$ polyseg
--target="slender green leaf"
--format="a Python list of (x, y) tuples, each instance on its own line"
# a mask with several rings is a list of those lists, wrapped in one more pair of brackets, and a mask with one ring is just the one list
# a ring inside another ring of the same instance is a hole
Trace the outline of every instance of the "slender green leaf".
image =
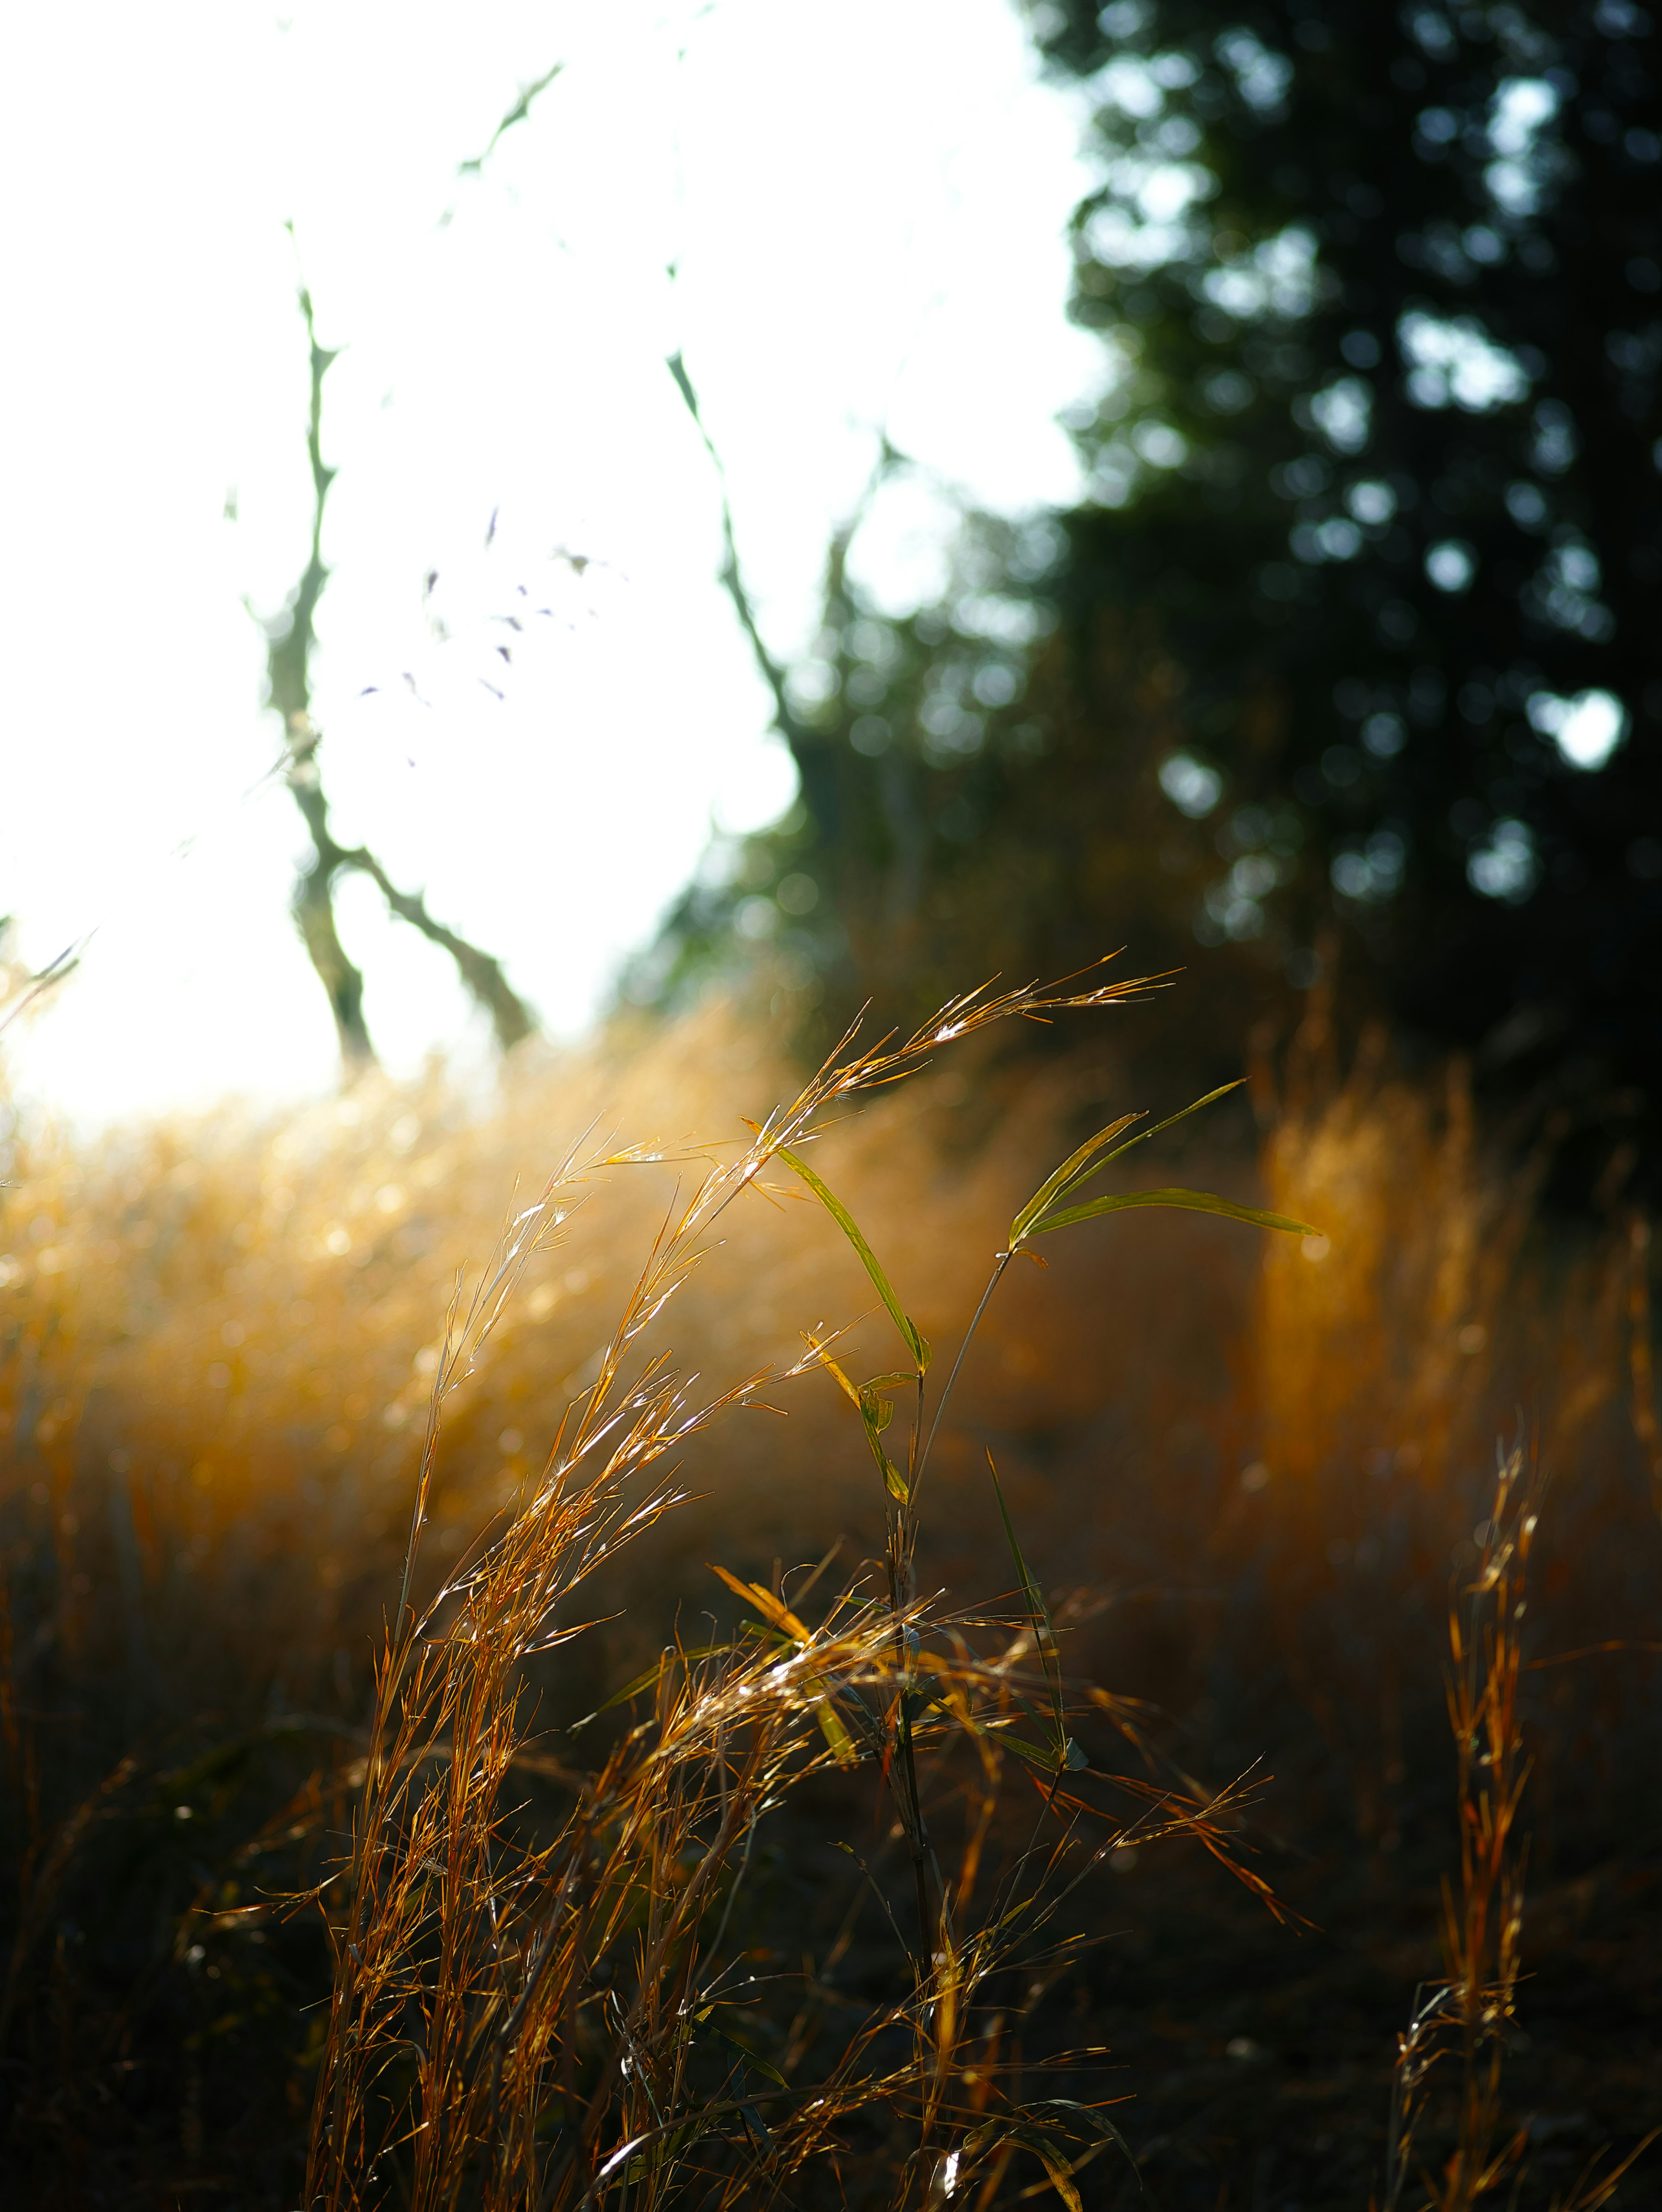
[(892, 1400), (871, 1392), (869, 1386), (862, 1386), (861, 1398), (862, 1416), (874, 1432), (882, 1434), (892, 1420), (894, 1407)]
[(888, 1278), (849, 1212), (805, 1161), (788, 1148), (781, 1147), (777, 1156), (807, 1185), (837, 1224), (855, 1250), (914, 1358), (920, 1374), (927, 1370), (930, 1355), (928, 1345), (901, 1306)]
[[(1093, 1161), (1069, 1179), (1068, 1188), (1075, 1189), (1130, 1150), (1238, 1088), (1247, 1079), (1243, 1077), (1221, 1086), (1177, 1112), (1138, 1133)], [(1053, 1225), (1050, 1223), (1035, 1224), (1035, 1217), (1031, 1210), (1023, 1221), (1024, 1233), (1038, 1233), (1038, 1228)], [(1105, 1139), (1117, 1130), (1104, 1132)]]
[(905, 1503), (910, 1496), (910, 1487), (904, 1474), (883, 1450), (875, 1436), (868, 1431), (876, 1462), (889, 1494), (901, 1503)]
[(720, 2040), (738, 2054), (750, 2067), (782, 2088), (789, 2087), (780, 2071), (749, 2042), (731, 2033), (712, 2016), (715, 2008), (704, 2008), (695, 2016), (697, 2024), (709, 2036)]
[(1210, 1213), (1282, 1231), (1303, 1236), (1320, 1234), (1311, 1224), (1272, 1212), (1243, 1206), (1214, 1194), (1180, 1188), (1168, 1188), (1104, 1195), (1068, 1208), (1038, 1224), (1035, 1235), (1116, 1212), (1148, 1206), (1174, 1207)]
[(1045, 2167), (1052, 2185), (1072, 2212), (1083, 2212), (1082, 2202), (1073, 2180), (1073, 2164), (1063, 2146), (1040, 2129), (1026, 2124), (1008, 2124), (998, 2132), (997, 2142), (1017, 2143), (1037, 2157)]
[(809, 1340), (820, 1356), (820, 1364), (832, 1375), (845, 1395), (858, 1410), (862, 1407), (860, 1390), (839, 1364), (813, 1337)]
[(1136, 1146), (1243, 1085), (1248, 1079), (1243, 1077), (1220, 1086), (1178, 1111), (1138, 1133), (1105, 1156), (1099, 1164), (1106, 1165)]
[(1071, 2160), (1047, 2138), (1039, 2136), (1031, 2143), (1045, 2166), (1054, 2187), (1072, 2212), (1083, 2212), (1082, 2200), (1073, 2181)]
[(831, 1698), (827, 1696), (815, 1703), (815, 1717), (823, 1735), (839, 1766), (849, 1767), (857, 1764), (858, 1755), (852, 1740)]
[[(594, 1720), (656, 1684), (661, 1675), (662, 1656), (652, 1665), (625, 1685), (592, 1712), (569, 1727), (564, 1733), (574, 1735)], [(719, 1644), (697, 1647), (678, 1647), (674, 1656), (685, 1659), (695, 1659), (718, 1656), (728, 1648)]]
[[(813, 1631), (790, 1607), (760, 1584), (743, 1582), (721, 1565), (713, 1565), (712, 1569), (734, 1593), (754, 1607), (777, 1633), (789, 1638), (806, 1650), (813, 1645)], [(819, 1676), (809, 1675), (810, 1686), (825, 1692), (816, 1703), (816, 1719), (840, 1765), (857, 1764), (857, 1752), (837, 1712), (831, 1690)], [(641, 1677), (634, 1687), (639, 1688), (653, 1679), (653, 1671)], [(710, 1651), (723, 1650), (723, 1646), (711, 1646)]]
[(1010, 1247), (1014, 1249), (1049, 1204), (1062, 1191), (1088, 1163), (1094, 1153), (1141, 1115), (1131, 1113), (1118, 1119), (1092, 1137), (1057, 1168), (1016, 1216), (1010, 1232)]
[(1135, 2173), (1140, 2191), (1147, 2196), (1135, 2157), (1120, 2130), (1101, 2112), (1068, 2099), (1043, 2099), (1022, 2104), (1008, 2118), (983, 2123), (965, 2135), (959, 2149), (965, 2166), (979, 2161), (1007, 2142), (1018, 2142), (1044, 2160), (1049, 2171), (1052, 2157), (1061, 2160), (1055, 2137), (1032, 2124), (1030, 2116), (1054, 2112), (1065, 2114), (1076, 2124), (1081, 2122), (1098, 2133), (1099, 2145), (1066, 2163), (1068, 2189), (1077, 2173), (1109, 2142), (1117, 2145)]
[(773, 2146), (773, 2137), (753, 2103), (746, 2103), (740, 2106), (740, 2114), (753, 2141), (763, 2152), (770, 2153)]
[[(1040, 1729), (1054, 1732), (1054, 1714), (1042, 1711), (1012, 1683), (1009, 1686), (1009, 1694), (1017, 1706)], [(1049, 1681), (1047, 1674), (1045, 1695), (1049, 1696)]]
[[(860, 1413), (867, 1438), (880, 1473), (890, 1494), (903, 1503), (910, 1496), (907, 1480), (883, 1450), (880, 1437), (892, 1408), (884, 1401), (868, 1397), (874, 1385), (855, 1386), (843, 1369), (811, 1338), (824, 1365)], [(880, 1382), (892, 1379), (911, 1385), (918, 1378), (909, 1372), (896, 1378), (878, 1378)]]
[(1053, 2110), (1076, 2115), (1081, 2121), (1097, 2130), (1105, 2143), (1111, 2142), (1120, 2149), (1137, 2178), (1140, 2190), (1146, 2196), (1136, 2160), (1121, 2130), (1099, 2110), (1066, 2098), (1048, 2098), (1032, 2101), (1020, 2108), (1024, 2112)]
[[(997, 1741), (1053, 1775), (1060, 1766), (1064, 1771), (1077, 1772), (1088, 1771), (1090, 1765), (1089, 1754), (1070, 1736), (1067, 1737), (1060, 1757), (1055, 1746), (1040, 1746), (1001, 1729), (995, 1732)], [(1044, 1716), (1035, 1713), (1026, 1700), (1019, 1700), (1030, 1717), (1044, 1724)]]
[(1031, 1764), (1042, 1769), (1049, 1775), (1055, 1775), (1058, 1762), (1054, 1747), (1038, 1744), (1000, 1729), (995, 1733), (995, 1740), (1000, 1745), (1014, 1752)]

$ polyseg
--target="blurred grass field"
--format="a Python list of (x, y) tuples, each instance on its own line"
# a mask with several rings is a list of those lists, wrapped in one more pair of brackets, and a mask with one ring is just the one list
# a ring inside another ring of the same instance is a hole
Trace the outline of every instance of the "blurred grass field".
[[(1439, 1881), (1458, 1863), (1444, 1680), (1449, 1596), (1484, 1557), (1498, 1439), (1518, 1438), (1547, 1485), (1529, 1598), (1529, 1658), (1521, 1693), (1531, 1911), (1523, 1955), (1562, 2033), (1532, 2026), (1525, 1982), (1513, 2066), (1525, 2204), (1565, 2201), (1585, 2154), (1630, 2148), (1650, 2119), (1630, 2077), (1656, 1899), (1654, 1659), (1654, 1644), (1662, 1556), (1646, 1223), (1549, 1219), (1537, 1200), (1558, 1133), (1550, 1126), (1481, 1129), (1459, 1066), (1406, 1079), (1369, 1039), (1343, 1067), (1319, 1004), (1234, 1099), (1151, 1146), (1146, 1183), (1182, 1180), (1321, 1227), (1303, 1241), (1169, 1212), (1090, 1223), (1009, 1277), (973, 1346), (941, 1436), (916, 1559), (919, 1593), (1008, 1611), (1012, 1570), (985, 1462), (995, 1455), (1024, 1554), (1050, 1602), (1068, 1672), (1108, 1694), (1076, 1724), (1098, 1763), (1133, 1746), (1200, 1794), (1255, 1778), (1229, 1833), (1307, 1928), (1281, 1926), (1189, 1844), (1123, 1849), (1072, 1899), (1083, 1950), (1032, 1998), (1028, 2051), (1109, 2046), (1109, 2096), (1154, 2202), (1182, 2207), (1363, 2204), (1378, 2188), (1396, 2032), (1437, 1966)], [(651, 1152), (590, 1178), (448, 1399), (435, 1462), (423, 1589), (534, 1486), (663, 1222), (713, 1158), (728, 1158), (800, 1079), (752, 1021), (716, 1006), (681, 1024), (514, 1065), (487, 1091), (431, 1073), (281, 1116), (237, 1109), (84, 1139), (10, 1109), (0, 1170), (0, 1489), (10, 1957), (2, 2032), (9, 2162), (27, 2202), (295, 2202), (332, 1968), (318, 1919), (274, 1904), (326, 1876), (350, 1818), (449, 1306), (569, 1148)], [(730, 1576), (773, 1591), (836, 1546), (839, 1583), (884, 1553), (883, 1486), (831, 1378), (809, 1371), (689, 1441), (674, 1473), (684, 1501), (594, 1577), (588, 1632), (533, 1668), (542, 1756), (574, 1771), (613, 1739), (565, 1733), (680, 1640), (730, 1632)], [(1053, 1162), (1110, 1114), (1183, 1103), (1126, 1096), (1116, 1007), (1038, 1063), (980, 1037), (840, 1121), (813, 1154), (937, 1346), (957, 1343), (1015, 1209)], [(846, 1239), (789, 1176), (772, 1173), (722, 1216), (720, 1242), (661, 1323), (677, 1366), (709, 1394), (803, 1358), (802, 1331), (850, 1328), (849, 1359), (885, 1364), (887, 1322)], [(871, 1790), (831, 1771), (779, 1814), (746, 1911), (755, 1957), (820, 1954), (860, 1885), (823, 1850), (833, 1813), (880, 1849)], [(924, 2202), (925, 2181), (871, 2153), (823, 2202)], [(1056, 2185), (1005, 2153), (979, 2203)], [(1426, 2124), (1428, 2188), (1459, 2122), (1434, 2108)], [(1135, 2197), (1123, 2162), (1092, 2170), (1102, 2203)], [(855, 1961), (887, 1941), (874, 1921), (843, 1941)]]

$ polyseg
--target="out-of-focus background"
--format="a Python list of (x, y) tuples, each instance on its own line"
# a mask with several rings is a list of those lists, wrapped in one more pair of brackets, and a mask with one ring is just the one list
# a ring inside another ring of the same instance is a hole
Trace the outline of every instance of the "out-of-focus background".
[[(282, 787), (287, 694), (265, 710), (271, 641), (288, 627), (335, 836), (488, 955), (550, 1033), (576, 1035), (613, 997), (663, 1005), (770, 957), (798, 1018), (1087, 957), (1122, 940), (1219, 979), (1191, 1030), (1276, 1014), (1335, 957), (1416, 1048), (1472, 1047), (1501, 1080), (1621, 1091), (1653, 1080), (1659, 848), (1655, 787), (1657, 139), (1642, 9), (1336, 27), (1325, 16), (927, 6), (842, 17), (731, 5), (488, 11), (463, 40), (440, 11), (202, 9), (156, 31), (122, 12), (32, 22), (9, 74), (4, 160), (14, 206), (3, 902), (21, 967), (82, 955), (56, 1018), (8, 1038), (15, 1082), (85, 1119), (222, 1095), (314, 1096), (332, 1079), (329, 1010), (295, 959), (287, 891), (308, 833)], [(484, 1041), (455, 966), (352, 866), (326, 871), (343, 949), (367, 979), (366, 1034), (395, 1072)], [(326, 500), (312, 588), (300, 591), (316, 507), (301, 285), (313, 302)], [(722, 587), (724, 487), (740, 565)], [(715, 459), (665, 362), (681, 361)]]
[[(264, 708), (265, 641), (304, 565), (312, 507), (302, 282), (330, 349), (321, 448), (332, 469), (313, 687), (336, 824), (496, 952), (555, 1035), (583, 1030), (702, 859), (712, 836), (762, 828), (789, 805), (796, 776), (721, 586), (718, 483), (664, 362), (681, 349), (701, 386), (739, 510), (758, 612), (779, 654), (801, 659), (817, 630), (825, 549), (890, 436), (918, 465), (865, 534), (861, 573), (898, 609), (939, 594), (959, 497), (1012, 513), (1076, 499), (1083, 476), (1058, 411), (1101, 385), (1100, 349), (1068, 321), (1068, 216), (1090, 181), (1080, 92), (1049, 83), (1005, 0), (843, 11), (831, 33), (807, 9), (493, 6), (465, 29), (442, 8), (185, 9), (165, 28), (117, 9), (27, 26), (8, 74), (3, 160), (13, 228), (4, 591), (10, 641), (0, 909), (15, 915), (17, 957), (37, 966), (97, 928), (62, 1018), (10, 1042), (17, 1080), (87, 1119), (222, 1095), (314, 1096), (334, 1078), (329, 1011), (295, 957), (288, 887), (306, 831), (271, 769), (283, 733)], [(348, 880), (340, 927), (369, 980), (376, 1049), (407, 1073), (429, 1048), (476, 1048), (454, 971)]]
[[(345, 1820), (374, 1650), (395, 1583), (432, 1376), (458, 1272), (587, 1131), (663, 1157), (618, 1167), (542, 1253), (446, 1411), (424, 1574), (462, 1553), (541, 1467), (678, 1188), (787, 1097), (867, 1000), (879, 1025), (916, 1020), (993, 975), (1058, 976), (1126, 948), (1113, 973), (1170, 975), (1170, 988), (1093, 1015), (989, 1032), (827, 1134), (817, 1157), (938, 1347), (952, 1347), (1017, 1209), (1056, 1160), (1125, 1111), (1172, 1111), (1218, 1083), (1251, 1079), (1136, 1157), (1149, 1187), (1188, 1183), (1313, 1224), (1315, 1235), (1166, 1212), (1081, 1224), (1011, 1271), (976, 1347), (930, 1477), (920, 1571), (971, 1605), (1008, 1588), (986, 1451), (1062, 1626), (1068, 1662), (1135, 1710), (1133, 1739), (1081, 1708), (1081, 1739), (1204, 1792), (1251, 1771), (1238, 1840), (1307, 1925), (1298, 1935), (1178, 1853), (1117, 1853), (1079, 1908), (1099, 1945), (1031, 1998), (1026, 2049), (1110, 2048), (1122, 2120), (1158, 2201), (1212, 2212), (1357, 2205), (1381, 2187), (1397, 2033), (1439, 1954), (1443, 1880), (1458, 1880), (1447, 1611), (1488, 1540), (1498, 1442), (1547, 1483), (1527, 1613), (1527, 1981), (1506, 2045), (1519, 2204), (1561, 2207), (1601, 2146), (1622, 2157), (1653, 2118), (1661, 1585), (1653, 1212), (1662, 1156), (1662, 42), (1630, 0), (1399, 12), (1288, 0), (40, 12), (15, 42), (0, 155), (14, 210), (0, 763), (0, 1705), (15, 1877), (0, 1993), (4, 2127), (37, 2199), (283, 2203), (298, 2185), (328, 1973), (322, 1936), (275, 1900), (322, 1876)], [(609, 1578), (604, 1619), (537, 1679), (550, 1739), (569, 1762), (605, 1738), (564, 1737), (685, 1620), (726, 1609), (715, 1561), (765, 1583), (840, 1540), (850, 1572), (881, 1540), (882, 1499), (856, 1425), (824, 1376), (699, 1441), (688, 1499)], [(869, 1285), (834, 1225), (782, 1191), (746, 1194), (662, 1342), (713, 1389), (852, 1328), (849, 1359), (893, 1363)], [(825, 1960), (845, 1895), (778, 1844), (745, 1939)], [(892, 1976), (882, 1929), (863, 1928), (843, 1972), (874, 2003)], [(1428, 2174), (1465, 2124), (1434, 2099), (1420, 2139)]]

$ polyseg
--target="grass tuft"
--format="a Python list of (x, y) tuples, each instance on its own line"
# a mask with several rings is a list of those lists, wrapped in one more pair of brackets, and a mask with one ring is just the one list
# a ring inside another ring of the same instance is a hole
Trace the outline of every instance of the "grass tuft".
[[(9, 2139), (28, 2191), (216, 2190), (271, 2205), (894, 2204), (1129, 2202), (1146, 2179), (1178, 2206), (1248, 2189), (1302, 2108), (1249, 2085), (1274, 2059), (1273, 1960), (1386, 1960), (1346, 2093), (1350, 2149), (1306, 2158), (1300, 2201), (1463, 2208), (1505, 2186), (1522, 2205), (1615, 2202), (1642, 2145), (1612, 2086), (1604, 2161), (1561, 2177), (1518, 2028), (1580, 1881), (1647, 1895), (1648, 1630), (1662, 1547), (1652, 1507), (1648, 1238), (1626, 1215), (1579, 1239), (1543, 1225), (1534, 1202), (1550, 1139), (1513, 1163), (1481, 1144), (1462, 1075), (1415, 1087), (1367, 1054), (1341, 1079), (1310, 1028), (1254, 1086), (1265, 1133), (1175, 1115), (1132, 1137), (1100, 1044), (1026, 1073), (993, 1051), (997, 1023), (1107, 1008), (1143, 988), (1085, 980), (1056, 990), (971, 994), (909, 1038), (843, 1044), (805, 1085), (719, 1011), (633, 1053), (527, 1064), (491, 1098), (368, 1081), (327, 1109), (124, 1132), (91, 1146), (14, 1111), (0, 1190), (0, 1699), (12, 1905), (0, 2029)], [(1158, 1181), (1081, 1196), (1081, 1184), (1177, 1124)], [(591, 1133), (502, 1217), (513, 1167), (573, 1127)], [(1138, 2043), (1182, 2006), (1198, 2010), (1188, 2073)], [(1487, 1473), (1494, 1434), (1522, 1402), (1535, 1443)], [(1217, 2134), (1152, 2125), (1168, 2079)], [(782, 1102), (726, 1139), (735, 1094)], [(1437, 1629), (1456, 1589), (1447, 1691)]]

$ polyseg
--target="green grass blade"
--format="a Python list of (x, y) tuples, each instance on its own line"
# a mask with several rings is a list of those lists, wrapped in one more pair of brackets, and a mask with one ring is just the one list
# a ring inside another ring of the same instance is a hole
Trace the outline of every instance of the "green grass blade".
[(846, 1768), (857, 1765), (858, 1755), (850, 1736), (830, 1697), (826, 1696), (817, 1701), (815, 1707), (816, 1720), (838, 1765)]
[(881, 1442), (881, 1437), (893, 1407), (886, 1401), (871, 1401), (862, 1396), (859, 1403), (862, 1422), (869, 1447), (889, 1494), (903, 1504), (909, 1499), (910, 1491), (906, 1478), (887, 1455)]
[(1019, 1754), (1023, 1759), (1050, 1774), (1055, 1773), (1058, 1762), (1055, 1746), (1038, 1744), (1001, 1729), (993, 1739), (997, 1744)]
[(927, 1370), (929, 1358), (928, 1344), (903, 1310), (888, 1278), (849, 1212), (812, 1169), (795, 1153), (782, 1146), (777, 1155), (815, 1194), (846, 1236), (860, 1258), (916, 1362), (920, 1374)]
[[(1138, 1145), (1144, 1142), (1241, 1086), (1246, 1079), (1242, 1077), (1223, 1085), (1127, 1140), (1094, 1161), (1072, 1180), (1075, 1188)], [(1038, 1233), (1038, 1228), (1053, 1225), (1050, 1222), (1036, 1224), (1028, 1223), (1028, 1233)]]
[[(1076, 1772), (1089, 1770), (1089, 1754), (1070, 1736), (1067, 1737), (1059, 1752), (1056, 1744), (1038, 1745), (1000, 1729), (994, 1738), (998, 1743), (1017, 1752), (1022, 1758), (1055, 1775), (1059, 1766), (1068, 1771)], [(1024, 1711), (1042, 1727), (1045, 1724), (1044, 1717), (1036, 1713), (1026, 1700), (1017, 1698)]]
[[(660, 1658), (584, 1717), (569, 1726), (564, 1733), (574, 1735), (596, 1718), (632, 1698), (657, 1682), (661, 1673), (662, 1657), (661, 1654)], [(677, 1656), (688, 1660), (717, 1656), (727, 1650), (726, 1645), (713, 1644), (697, 1647), (679, 1647)]]
[(1045, 2166), (1053, 2187), (1068, 2208), (1068, 2212), (1083, 2212), (1082, 2198), (1073, 2180), (1073, 2166), (1065, 2149), (1057, 2147), (1051, 2139), (1042, 2136), (1034, 2136), (1032, 2145)]
[(876, 1394), (886, 1382), (910, 1385), (918, 1378), (912, 1373), (876, 1378), (875, 1382), (857, 1387), (845, 1371), (812, 1336), (808, 1340), (820, 1356), (820, 1363), (831, 1375), (860, 1415), (866, 1436), (880, 1473), (890, 1494), (903, 1503), (910, 1496), (907, 1480), (885, 1452), (880, 1438), (892, 1413), (892, 1404)]
[(740, 2057), (747, 2065), (782, 2088), (789, 2087), (783, 2076), (768, 2058), (756, 2049), (752, 2042), (735, 2034), (721, 2025), (714, 2016), (715, 2008), (709, 2005), (695, 2015), (696, 2025), (708, 2035), (719, 2040)]
[(906, 1477), (883, 1449), (875, 1435), (868, 1427), (868, 1437), (875, 1460), (887, 1491), (897, 1501), (904, 1504), (909, 1500), (910, 1493)]
[(1221, 1085), (1148, 1129), (1141, 1132), (1110, 1153), (1099, 1164), (1105, 1165), (1141, 1144), (1243, 1085), (1249, 1079), (1243, 1077)]
[(1076, 1176), (1102, 1146), (1110, 1142), (1141, 1115), (1132, 1114), (1121, 1117), (1092, 1137), (1057, 1168), (1017, 1215), (1012, 1225), (1009, 1242), (1014, 1249), (1040, 1214)]
[(869, 1430), (879, 1436), (884, 1433), (892, 1420), (894, 1407), (893, 1400), (874, 1395), (868, 1397), (862, 1395), (861, 1411)]
[(902, 1388), (916, 1388), (917, 1375), (910, 1372), (883, 1376), (859, 1385), (859, 1404), (862, 1417), (872, 1433), (880, 1436), (892, 1423), (895, 1409), (895, 1401), (891, 1393)]
[(1140, 2192), (1147, 2196), (1135, 2156), (1119, 2129), (1101, 2112), (1071, 2099), (1050, 2098), (1035, 2100), (1022, 2109), (1028, 2111), (1060, 2111), (1097, 2130), (1103, 2142), (1117, 2146), (1128, 2161), (1138, 2180)]
[(1032, 1233), (1038, 1234), (1115, 1212), (1148, 1206), (1173, 1207), (1206, 1212), (1302, 1237), (1320, 1234), (1311, 1224), (1272, 1212), (1243, 1206), (1215, 1194), (1180, 1188), (1165, 1188), (1101, 1196), (1064, 1210), (1039, 1223)]

